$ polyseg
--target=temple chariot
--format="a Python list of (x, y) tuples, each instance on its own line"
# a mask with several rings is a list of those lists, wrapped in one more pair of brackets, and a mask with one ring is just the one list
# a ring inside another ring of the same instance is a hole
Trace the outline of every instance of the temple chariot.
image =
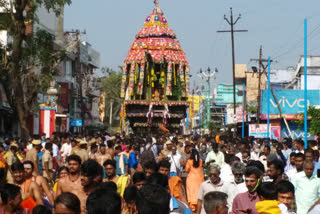
[(162, 11), (158, 5), (158, 0), (155, 0), (155, 8), (145, 20), (144, 25), (136, 35), (136, 39), (132, 44), (127, 56), (124, 62), (122, 74), (121, 97), (123, 100), (120, 116), (122, 130), (126, 130), (130, 127), (134, 133), (157, 133), (162, 131), (167, 132), (181, 132), (182, 120), (186, 118), (188, 109), (190, 105), (188, 101), (190, 72), (188, 62), (174, 31), (168, 27), (168, 22)]

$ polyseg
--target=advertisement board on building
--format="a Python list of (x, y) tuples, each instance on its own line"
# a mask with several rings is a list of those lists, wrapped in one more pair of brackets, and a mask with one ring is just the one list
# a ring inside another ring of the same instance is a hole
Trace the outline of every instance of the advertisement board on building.
[[(263, 90), (262, 92), (261, 107), (261, 114), (266, 114), (268, 113), (267, 108), (267, 103), (270, 102), (270, 108), (269, 113), (272, 114), (280, 114), (279, 105), (284, 113), (282, 114), (289, 115), (297, 114), (305, 112), (304, 111), (304, 90), (276, 90), (274, 91), (278, 100), (278, 102), (277, 103), (275, 99), (272, 94), (271, 92), (269, 102), (267, 99), (267, 90)], [(308, 94), (307, 99), (308, 105), (315, 106), (319, 106), (320, 104), (320, 91), (318, 90), (308, 90)]]
[(80, 119), (71, 119), (70, 122), (70, 126), (73, 127), (82, 127), (83, 125), (82, 120)]
[(242, 105), (239, 105), (236, 109), (236, 115), (234, 115), (234, 110), (232, 105), (228, 105), (227, 110), (227, 124), (231, 124), (238, 123), (242, 122), (244, 118), (244, 122), (246, 122), (246, 116), (247, 112), (245, 111), (243, 111), (243, 109)]
[(252, 136), (256, 138), (266, 138), (270, 137), (272, 139), (280, 140), (281, 138), (281, 127), (278, 125), (270, 125), (269, 128), (269, 137), (268, 135), (268, 131), (267, 124), (249, 124), (249, 136)]
[[(290, 129), (291, 133), (291, 136), (284, 122), (282, 122), (281, 127), (281, 135), (283, 138), (287, 138), (300, 139), (298, 138), (304, 139), (305, 134), (304, 129), (304, 128), (299, 126), (299, 124), (289, 121), (288, 120), (288, 125)], [(309, 132), (308, 133), (308, 137), (307, 135), (308, 140), (313, 140), (317, 138)], [(308, 120), (308, 127), (310, 127), (310, 123)]]

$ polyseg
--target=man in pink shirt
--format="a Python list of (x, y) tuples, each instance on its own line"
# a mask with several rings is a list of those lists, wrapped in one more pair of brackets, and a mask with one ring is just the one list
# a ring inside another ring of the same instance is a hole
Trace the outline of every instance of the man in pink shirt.
[(245, 173), (245, 182), (248, 189), (248, 191), (247, 192), (241, 193), (236, 196), (233, 201), (232, 208), (232, 214), (258, 214), (255, 207), (256, 202), (260, 200), (258, 195), (256, 191), (261, 181), (263, 173), (256, 167), (250, 166), (246, 168)]

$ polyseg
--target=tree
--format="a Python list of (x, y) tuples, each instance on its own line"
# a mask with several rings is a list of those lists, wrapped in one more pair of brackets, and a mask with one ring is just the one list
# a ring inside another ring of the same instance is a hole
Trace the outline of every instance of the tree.
[[(308, 132), (316, 136), (320, 136), (320, 110), (313, 106), (309, 106), (307, 114), (308, 118), (311, 118), (310, 125), (308, 128)], [(304, 114), (297, 114), (295, 117), (294, 123), (296, 123), (298, 124), (300, 129), (301, 129), (304, 123)]]
[(55, 12), (57, 16), (65, 4), (70, 4), (72, 0), (0, 0), (0, 5), (5, 11), (2, 15), (6, 17), (6, 21), (1, 23), (1, 28), (7, 31), (12, 41), (6, 46), (1, 58), (0, 73), (0, 81), (3, 85), (10, 105), (17, 116), (21, 129), (22, 139), (26, 140), (29, 136), (27, 121), (32, 111), (37, 105), (36, 100), (38, 92), (48, 89), (49, 83), (57, 72), (57, 67), (65, 55), (63, 50), (56, 50), (54, 46), (55, 37), (46, 31), (38, 29), (34, 34), (26, 34), (26, 27), (30, 28), (30, 24), (39, 21), (36, 12), (39, 7), (45, 7), (48, 11)]
[(105, 93), (106, 105), (105, 111), (106, 110), (105, 118), (106, 126), (109, 126), (111, 103), (112, 101), (112, 122), (114, 121), (117, 116), (119, 116), (120, 111), (122, 102), (121, 101), (120, 96), (121, 84), (121, 80), (122, 76), (121, 67), (119, 67), (120, 72), (119, 70), (118, 72), (106, 67), (102, 68), (102, 72), (107, 76), (102, 77), (101, 80), (101, 90)]
[(215, 123), (212, 121), (208, 121), (207, 124), (206, 124), (209, 130), (210, 134), (210, 136), (214, 136), (218, 134), (220, 130), (221, 126), (219, 124)]

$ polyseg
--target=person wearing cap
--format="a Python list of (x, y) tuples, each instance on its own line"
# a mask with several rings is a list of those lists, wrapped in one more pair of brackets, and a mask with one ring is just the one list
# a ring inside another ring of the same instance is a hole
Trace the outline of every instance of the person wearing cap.
[[(83, 147), (81, 148), (85, 147), (85, 149), (87, 145), (86, 141), (84, 141), (78, 138), (74, 142), (75, 144), (73, 148), (72, 147), (71, 155), (78, 155), (81, 159), (82, 163), (86, 160), (90, 159), (89, 158), (89, 156), (86, 150), (86, 152), (83, 152), (83, 149), (80, 148)], [(86, 155), (87, 153), (87, 157)]]
[(184, 142), (183, 138), (181, 139), (182, 138), (178, 139), (178, 143), (177, 148), (178, 153), (182, 155), (184, 154)]
[(87, 142), (82, 140), (80, 142), (80, 150), (78, 151), (78, 155), (79, 155), (82, 161), (83, 164), (87, 159), (88, 161), (89, 157), (87, 149)]
[(17, 158), (16, 153), (18, 149), (18, 144), (17, 146), (16, 141), (12, 141), (10, 145), (10, 149), (7, 156), (6, 161), (8, 168), (9, 169), (7, 173), (7, 182), (9, 183), (13, 183), (13, 179), (12, 175), (11, 166), (16, 162), (18, 162), (18, 156)]
[(169, 141), (166, 141), (165, 146), (166, 144), (166, 148), (161, 151), (162, 154), (166, 157), (167, 157), (172, 153), (172, 149), (173, 143), (171, 140), (167, 140)]
[(52, 143), (47, 142), (45, 146), (45, 151), (42, 157), (42, 163), (43, 177), (47, 179), (48, 179), (49, 182), (51, 182), (53, 173), (53, 160), (51, 155), (52, 149)]
[(37, 175), (39, 175), (39, 170), (38, 165), (39, 167), (38, 163), (39, 163), (38, 157), (38, 153), (40, 152), (42, 146), (41, 145), (41, 141), (39, 140), (33, 140), (32, 143), (33, 146), (31, 150), (27, 152), (26, 156), (26, 160), (32, 161), (34, 165), (34, 170), (33, 174), (36, 176)]

